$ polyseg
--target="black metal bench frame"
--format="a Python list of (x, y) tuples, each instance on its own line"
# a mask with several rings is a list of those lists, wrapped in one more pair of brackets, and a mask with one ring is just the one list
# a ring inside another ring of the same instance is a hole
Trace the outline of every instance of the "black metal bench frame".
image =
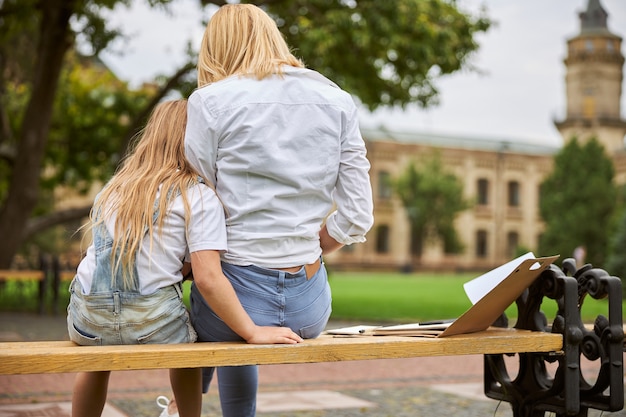
[[(624, 335), (622, 313), (622, 287), (620, 279), (588, 264), (577, 270), (573, 259), (565, 259), (561, 269), (553, 264), (517, 299), (518, 319), (514, 328), (563, 334), (564, 355), (556, 355), (536, 353), (519, 353), (515, 378), (510, 376), (504, 354), (490, 354), (484, 356), (484, 389), (487, 397), (510, 403), (515, 417), (539, 417), (550, 411), (558, 416), (587, 416), (589, 408), (607, 411), (618, 411), (624, 407), (624, 378), (623, 367)], [(597, 317), (591, 330), (582, 323), (580, 312), (587, 294), (595, 299), (608, 299), (608, 318), (602, 315)], [(552, 326), (548, 324), (545, 314), (540, 310), (544, 297), (555, 300), (558, 307)], [(598, 364), (595, 381), (589, 382), (581, 373), (581, 361), (583, 357)], [(558, 365), (553, 375), (547, 370), (554, 362)]]

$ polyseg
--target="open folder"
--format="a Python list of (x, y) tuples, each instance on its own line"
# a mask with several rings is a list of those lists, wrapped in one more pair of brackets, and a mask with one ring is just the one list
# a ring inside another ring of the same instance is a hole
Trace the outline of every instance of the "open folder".
[(547, 257), (535, 258), (532, 253), (528, 253), (470, 281), (463, 286), (473, 305), (462, 315), (458, 318), (453, 320), (443, 320), (436, 322), (415, 323), (390, 326), (352, 326), (339, 329), (327, 330), (328, 334), (349, 336), (368, 335), (394, 335), (430, 337), (443, 337), (485, 330), (494, 323), (509, 306), (532, 284), (535, 279), (557, 259), (558, 255)]

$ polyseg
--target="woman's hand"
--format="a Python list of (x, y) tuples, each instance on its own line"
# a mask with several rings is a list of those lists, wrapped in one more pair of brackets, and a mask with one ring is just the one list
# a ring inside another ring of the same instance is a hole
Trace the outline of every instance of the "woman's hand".
[(302, 342), (303, 340), (300, 336), (287, 327), (256, 326), (251, 336), (246, 341), (250, 344), (294, 344)]
[(327, 229), (325, 224), (319, 232), (320, 246), (322, 250), (322, 254), (325, 255), (332, 253), (340, 249), (344, 246), (343, 244), (338, 242), (330, 236)]

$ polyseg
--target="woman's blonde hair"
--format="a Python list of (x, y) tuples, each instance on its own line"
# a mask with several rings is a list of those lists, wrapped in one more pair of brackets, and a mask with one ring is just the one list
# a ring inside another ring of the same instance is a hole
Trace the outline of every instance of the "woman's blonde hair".
[(281, 65), (288, 65), (296, 67), (304, 67), (303, 63), (291, 53), (290, 49), (275, 23), (270, 16), (257, 6), (249, 4), (229, 4), (221, 7), (211, 18), (205, 30), (199, 54), (197, 67), (198, 73), (198, 88), (236, 74), (243, 75), (255, 75), (259, 80), (273, 74), (281, 74)]
[[(91, 227), (103, 226), (107, 219), (115, 218), (111, 261), (114, 272), (121, 269), (125, 288), (130, 288), (133, 279), (135, 258), (147, 232), (152, 250), (155, 225), (160, 236), (170, 203), (179, 195), (182, 196), (185, 212), (185, 225), (189, 222), (189, 205), (186, 190), (199, 181), (198, 173), (192, 168), (185, 157), (184, 148), (184, 138), (187, 116), (187, 102), (183, 99), (163, 102), (156, 106), (142, 132), (135, 138), (134, 147), (121, 164), (117, 171), (100, 193), (91, 211)], [(155, 204), (159, 187), (158, 214), (154, 222)]]

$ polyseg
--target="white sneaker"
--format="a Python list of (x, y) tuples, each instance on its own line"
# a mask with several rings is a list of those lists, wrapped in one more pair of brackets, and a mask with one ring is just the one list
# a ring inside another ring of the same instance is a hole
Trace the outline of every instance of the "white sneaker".
[(157, 397), (156, 402), (159, 407), (163, 409), (159, 417), (179, 417), (179, 413), (177, 412), (173, 414), (169, 414), (168, 409), (169, 404), (170, 402), (169, 398), (168, 398), (164, 396), (161, 396)]

